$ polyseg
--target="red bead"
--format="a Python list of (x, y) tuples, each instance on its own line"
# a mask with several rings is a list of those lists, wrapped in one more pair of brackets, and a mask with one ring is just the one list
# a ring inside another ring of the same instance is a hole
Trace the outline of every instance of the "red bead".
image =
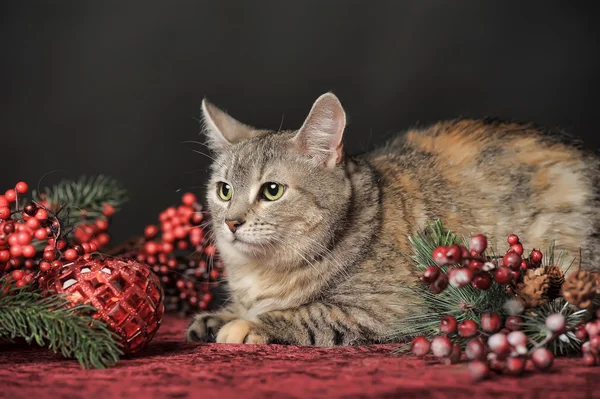
[(10, 208), (5, 206), (1, 206), (3, 207), (0, 207), (0, 219), (3, 220), (9, 219), (11, 214)]
[(98, 235), (97, 239), (100, 246), (104, 246), (108, 244), (110, 241), (110, 237), (107, 233), (103, 233), (99, 235)]
[[(34, 217), (30, 217), (32, 218), (27, 219), (26, 224), (30, 229), (34, 231), (40, 228), (40, 221), (36, 218)], [(36, 212), (37, 214), (37, 211)]]
[(9, 206), (9, 202), (8, 202), (3, 194), (0, 194), (0, 207), (7, 207)]
[(22, 255), (26, 258), (32, 258), (35, 256), (36, 252), (35, 248), (33, 245), (27, 244), (29, 245), (24, 245), (22, 248)]
[(522, 255), (524, 251), (522, 244), (518, 243), (511, 246), (510, 251), (515, 252), (520, 255)]
[(593, 354), (589, 353), (585, 353), (583, 356), (583, 364), (589, 367), (595, 366), (597, 364), (596, 359), (596, 358)]
[(470, 360), (483, 360), (486, 354), (486, 350), (484, 345), (480, 339), (475, 339), (468, 342), (466, 346), (465, 351), (466, 357)]
[(473, 260), (469, 262), (468, 267), (470, 269), (476, 274), (482, 271), (484, 264), (481, 262), (477, 260)]
[(3, 263), (7, 262), (9, 261), (11, 256), (9, 251), (7, 250), (0, 250), (0, 262)]
[(455, 244), (447, 248), (446, 257), (447, 258), (449, 263), (453, 264), (460, 263), (461, 261), (462, 252), (461, 247)]
[(466, 338), (474, 337), (477, 334), (478, 328), (477, 324), (472, 320), (467, 319), (467, 320), (462, 321), (458, 326), (458, 330), (460, 335)]
[(528, 261), (523, 260), (521, 263), (520, 267), (521, 271), (523, 271), (529, 268), (529, 266), (527, 262)]
[(533, 353), (531, 357), (532, 362), (534, 366), (540, 370), (548, 370), (552, 365), (554, 359), (554, 355), (548, 349), (544, 348), (537, 348)]
[(15, 187), (16, 192), (20, 194), (25, 194), (28, 190), (28, 184), (25, 182), (18, 182)]
[(434, 294), (438, 294), (444, 291), (448, 286), (449, 282), (447, 274), (443, 273), (440, 273), (437, 279), (431, 284), (430, 285), (430, 289)]
[(16, 190), (10, 189), (6, 191), (4, 197), (9, 203), (15, 202), (17, 195), (15, 191)]
[(23, 278), (24, 274), (22, 270), (14, 270), (12, 273), (12, 278), (16, 281), (17, 281)]
[(163, 253), (168, 253), (166, 254), (173, 252), (174, 249), (172, 244), (168, 242), (163, 242), (161, 245), (161, 249)]
[(555, 333), (561, 333), (565, 330), (566, 326), (566, 322), (565, 318), (562, 314), (556, 313), (554, 313), (547, 318), (545, 322), (546, 327), (551, 331)]
[(542, 261), (543, 255), (541, 251), (537, 250), (534, 249), (531, 253), (530, 256), (530, 260), (535, 263), (538, 263)]
[(162, 235), (162, 237), (163, 241), (170, 242), (171, 242), (175, 241), (175, 237), (172, 231), (164, 231)]
[(21, 256), (22, 254), (22, 247), (18, 245), (11, 245), (9, 249), (11, 256), (11, 257), (16, 258)]
[(504, 371), (507, 375), (518, 376), (522, 374), (525, 368), (526, 360), (522, 358), (518, 357), (513, 357), (506, 359)]
[(35, 218), (41, 221), (49, 219), (48, 218), (48, 212), (44, 209), (38, 209), (35, 215)]
[[(36, 230), (35, 231), (34, 236), (37, 240), (41, 241), (47, 238), (48, 236), (47, 232), (45, 228), (40, 228)], [(31, 220), (35, 220), (37, 219), (33, 219)]]
[(449, 282), (453, 287), (460, 288), (465, 286), (471, 283), (473, 279), (473, 273), (470, 269), (466, 268), (452, 268), (448, 273)]
[(431, 347), (431, 345), (429, 341), (425, 337), (421, 336), (414, 338), (411, 344), (411, 351), (414, 355), (418, 356), (422, 356), (426, 355), (429, 351)]
[(521, 256), (517, 252), (511, 251), (510, 250), (503, 258), (503, 265), (513, 270), (519, 270), (522, 260)]
[(62, 267), (63, 263), (62, 262), (58, 260), (54, 260), (53, 262), (52, 260), (51, 266), (53, 269), (57, 269), (61, 267)]
[(17, 288), (21, 288), (25, 286), (26, 284), (27, 286), (27, 281), (24, 279), (20, 279), (22, 280), (18, 280), (15, 284)]
[(445, 334), (452, 334), (456, 333), (457, 329), (457, 321), (454, 317), (450, 316), (445, 316), (441, 319), (440, 326), (440, 333)]
[(484, 235), (480, 234), (471, 237), (469, 244), (470, 250), (475, 252), (479, 254), (483, 253), (486, 250), (487, 246), (487, 239)]
[(523, 323), (523, 319), (519, 316), (508, 316), (505, 322), (505, 327), (511, 331), (517, 331), (521, 329), (521, 324)]
[(98, 250), (98, 247), (96, 243), (92, 241), (90, 243), (89, 241), (90, 251), (90, 252), (94, 252)]
[(494, 312), (490, 312), (488, 313), (484, 313), (481, 317), (481, 326), (483, 330), (489, 333), (494, 333), (498, 331), (502, 326), (502, 321), (498, 313)]
[(589, 338), (589, 344), (592, 350), (592, 352), (597, 353), (600, 351), (600, 336), (596, 335)]
[(517, 353), (522, 354), (527, 354), (527, 347), (526, 347), (528, 339), (526, 335), (521, 331), (513, 331), (506, 336), (509, 343), (512, 347), (516, 349)]
[(501, 333), (497, 333), (489, 337), (488, 341), (488, 345), (489, 349), (498, 355), (506, 355), (510, 350), (510, 346), (506, 335)]
[(436, 266), (428, 266), (423, 272), (421, 276), (421, 279), (424, 283), (429, 284), (433, 283), (439, 276), (440, 272), (440, 269)]
[(216, 247), (213, 245), (207, 245), (204, 251), (207, 256), (211, 257), (215, 255), (217, 251), (216, 252)]
[(40, 270), (44, 272), (50, 270), (51, 266), (47, 261), (41, 261), (39, 265)]
[(520, 240), (518, 236), (514, 234), (510, 234), (507, 239), (508, 244), (511, 245), (511, 246), (520, 242)]
[(30, 243), (31, 241), (31, 234), (23, 231), (17, 234), (17, 243), (20, 245), (26, 245)]
[(145, 252), (151, 255), (153, 255), (159, 252), (160, 248), (158, 243), (153, 241), (152, 241), (145, 243)]
[(155, 225), (147, 225), (145, 229), (145, 237), (149, 239), (152, 238), (158, 234), (158, 227)]
[(74, 261), (78, 256), (77, 251), (73, 249), (69, 249), (64, 252), (65, 259), (69, 261)]
[(448, 251), (448, 247), (442, 246), (435, 248), (432, 253), (432, 257), (435, 263), (439, 265), (439, 266), (443, 266), (449, 263), (449, 261), (446, 255), (447, 251)]
[(186, 205), (190, 206), (194, 205), (197, 201), (196, 197), (194, 194), (190, 193), (185, 193), (182, 198), (182, 203), (184, 203)]
[(108, 221), (104, 219), (97, 219), (95, 222), (96, 227), (101, 231), (104, 231), (108, 229), (109, 225)]
[(44, 250), (43, 257), (45, 260), (49, 261), (53, 261), (55, 258), (55, 252), (52, 248), (52, 250)]
[(484, 272), (477, 275), (473, 278), (473, 286), (478, 289), (482, 290), (486, 290), (490, 288), (492, 283), (492, 279), (489, 273), (485, 272)]
[(215, 280), (219, 278), (219, 274), (218, 270), (215, 269), (211, 270), (211, 271), (209, 275), (211, 279)]
[(438, 336), (433, 339), (431, 343), (431, 350), (434, 356), (439, 357), (446, 357), (450, 355), (452, 350), (452, 343), (448, 337), (442, 337)]
[(103, 209), (103, 214), (108, 217), (111, 217), (116, 211), (114, 207), (112, 205), (108, 204), (104, 204)]
[(469, 363), (468, 368), (473, 381), (475, 382), (483, 380), (489, 377), (490, 371), (488, 364), (480, 360), (476, 360)]

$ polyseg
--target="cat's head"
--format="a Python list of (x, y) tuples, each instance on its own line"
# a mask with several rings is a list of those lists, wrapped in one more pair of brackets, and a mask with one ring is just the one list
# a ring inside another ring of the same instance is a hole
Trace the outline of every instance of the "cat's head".
[(288, 264), (302, 263), (325, 253), (335, 233), (344, 222), (350, 201), (351, 189), (349, 178), (344, 168), (342, 138), (346, 123), (345, 112), (337, 97), (331, 93), (326, 93), (317, 99), (301, 128), (296, 131), (277, 131), (257, 129), (241, 123), (205, 100), (202, 105), (205, 132), (209, 146), (214, 156), (207, 192), (208, 205), (218, 248), (226, 260), (255, 258), (263, 261), (276, 257)]

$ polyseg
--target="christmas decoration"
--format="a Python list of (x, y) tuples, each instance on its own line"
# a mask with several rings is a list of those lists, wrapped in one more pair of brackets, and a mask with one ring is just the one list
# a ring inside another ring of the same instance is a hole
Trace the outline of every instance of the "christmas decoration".
[[(396, 339), (412, 339), (411, 352), (424, 356), (429, 350), (446, 364), (453, 364), (459, 361), (463, 348), (474, 382), (489, 377), (491, 371), (517, 377), (525, 372), (526, 361), (530, 361), (538, 371), (550, 370), (555, 355), (582, 353), (584, 363), (591, 366), (600, 363), (600, 311), (594, 312), (599, 283), (598, 275), (590, 272), (573, 272), (565, 281), (566, 252), (556, 252), (553, 244), (545, 253), (538, 249), (532, 249), (527, 255), (517, 235), (512, 234), (507, 238), (508, 250), (504, 255), (497, 256), (487, 245), (487, 238), (480, 234), (467, 239), (460, 239), (438, 221), (429, 225), (426, 230), (410, 238), (414, 251), (413, 259), (418, 270), (422, 271), (422, 285), (406, 290), (415, 306), (422, 309), (422, 313), (409, 316), (399, 324)], [(408, 347), (404, 346), (397, 351), (403, 352)]]
[(111, 255), (126, 259), (133, 259), (148, 264), (159, 277), (164, 288), (166, 311), (189, 314), (214, 307), (214, 301), (221, 289), (221, 279), (225, 272), (222, 262), (218, 258), (216, 248), (213, 243), (214, 239), (204, 228), (207, 222), (207, 216), (193, 193), (185, 193), (182, 197), (180, 206), (168, 208), (159, 214), (159, 225), (149, 225), (145, 228), (143, 237), (136, 238), (110, 251)]
[(19, 338), (25, 340), (28, 344), (35, 343), (41, 346), (46, 346), (55, 352), (59, 352), (67, 358), (75, 358), (84, 368), (104, 368), (116, 364), (122, 353), (118, 338), (102, 321), (88, 315), (95, 310), (91, 306), (80, 304), (74, 306), (64, 295), (53, 295), (44, 297), (41, 292), (24, 288), (17, 288), (9, 276), (5, 276), (0, 279), (0, 341), (12, 341)]
[(93, 317), (104, 321), (112, 331), (118, 334), (124, 353), (135, 353), (145, 347), (153, 337), (160, 325), (164, 311), (163, 292), (159, 280), (146, 265), (132, 261), (124, 261), (116, 259), (96, 260), (86, 261), (82, 259), (76, 262), (65, 265), (46, 280), (46, 291), (52, 294), (65, 294), (67, 299), (74, 305), (82, 304), (91, 305), (95, 308)]

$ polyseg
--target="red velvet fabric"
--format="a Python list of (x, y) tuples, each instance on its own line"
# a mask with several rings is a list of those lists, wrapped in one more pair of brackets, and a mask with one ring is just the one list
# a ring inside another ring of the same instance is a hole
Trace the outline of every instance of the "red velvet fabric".
[(224, 345), (212, 344), (201, 345), (182, 342), (183, 334), (187, 321), (170, 316), (166, 318), (156, 337), (144, 351), (130, 358), (123, 359), (117, 366), (106, 370), (82, 370), (76, 362), (64, 359), (46, 349), (0, 344), (0, 397), (13, 399), (80, 398), (295, 398), (323, 397), (328, 398), (389, 398), (404, 397), (427, 398), (451, 398), (467, 396), (473, 399), (486, 397), (537, 398), (585, 398), (600, 397), (596, 392), (600, 387), (600, 368), (583, 368), (579, 359), (558, 359), (552, 373), (529, 373), (521, 378), (495, 377), (491, 380), (476, 384), (471, 383), (465, 365), (445, 366), (430, 358), (424, 360), (409, 356), (397, 356), (390, 353), (391, 346), (351, 347), (329, 349), (304, 347)]

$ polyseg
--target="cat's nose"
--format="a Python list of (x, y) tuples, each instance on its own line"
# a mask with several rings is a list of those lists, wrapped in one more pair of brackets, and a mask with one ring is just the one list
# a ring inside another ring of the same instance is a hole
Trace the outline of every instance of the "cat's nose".
[(232, 220), (226, 220), (225, 222), (229, 229), (232, 233), (235, 233), (238, 228), (243, 224), (245, 223), (245, 221), (240, 219), (234, 219)]

